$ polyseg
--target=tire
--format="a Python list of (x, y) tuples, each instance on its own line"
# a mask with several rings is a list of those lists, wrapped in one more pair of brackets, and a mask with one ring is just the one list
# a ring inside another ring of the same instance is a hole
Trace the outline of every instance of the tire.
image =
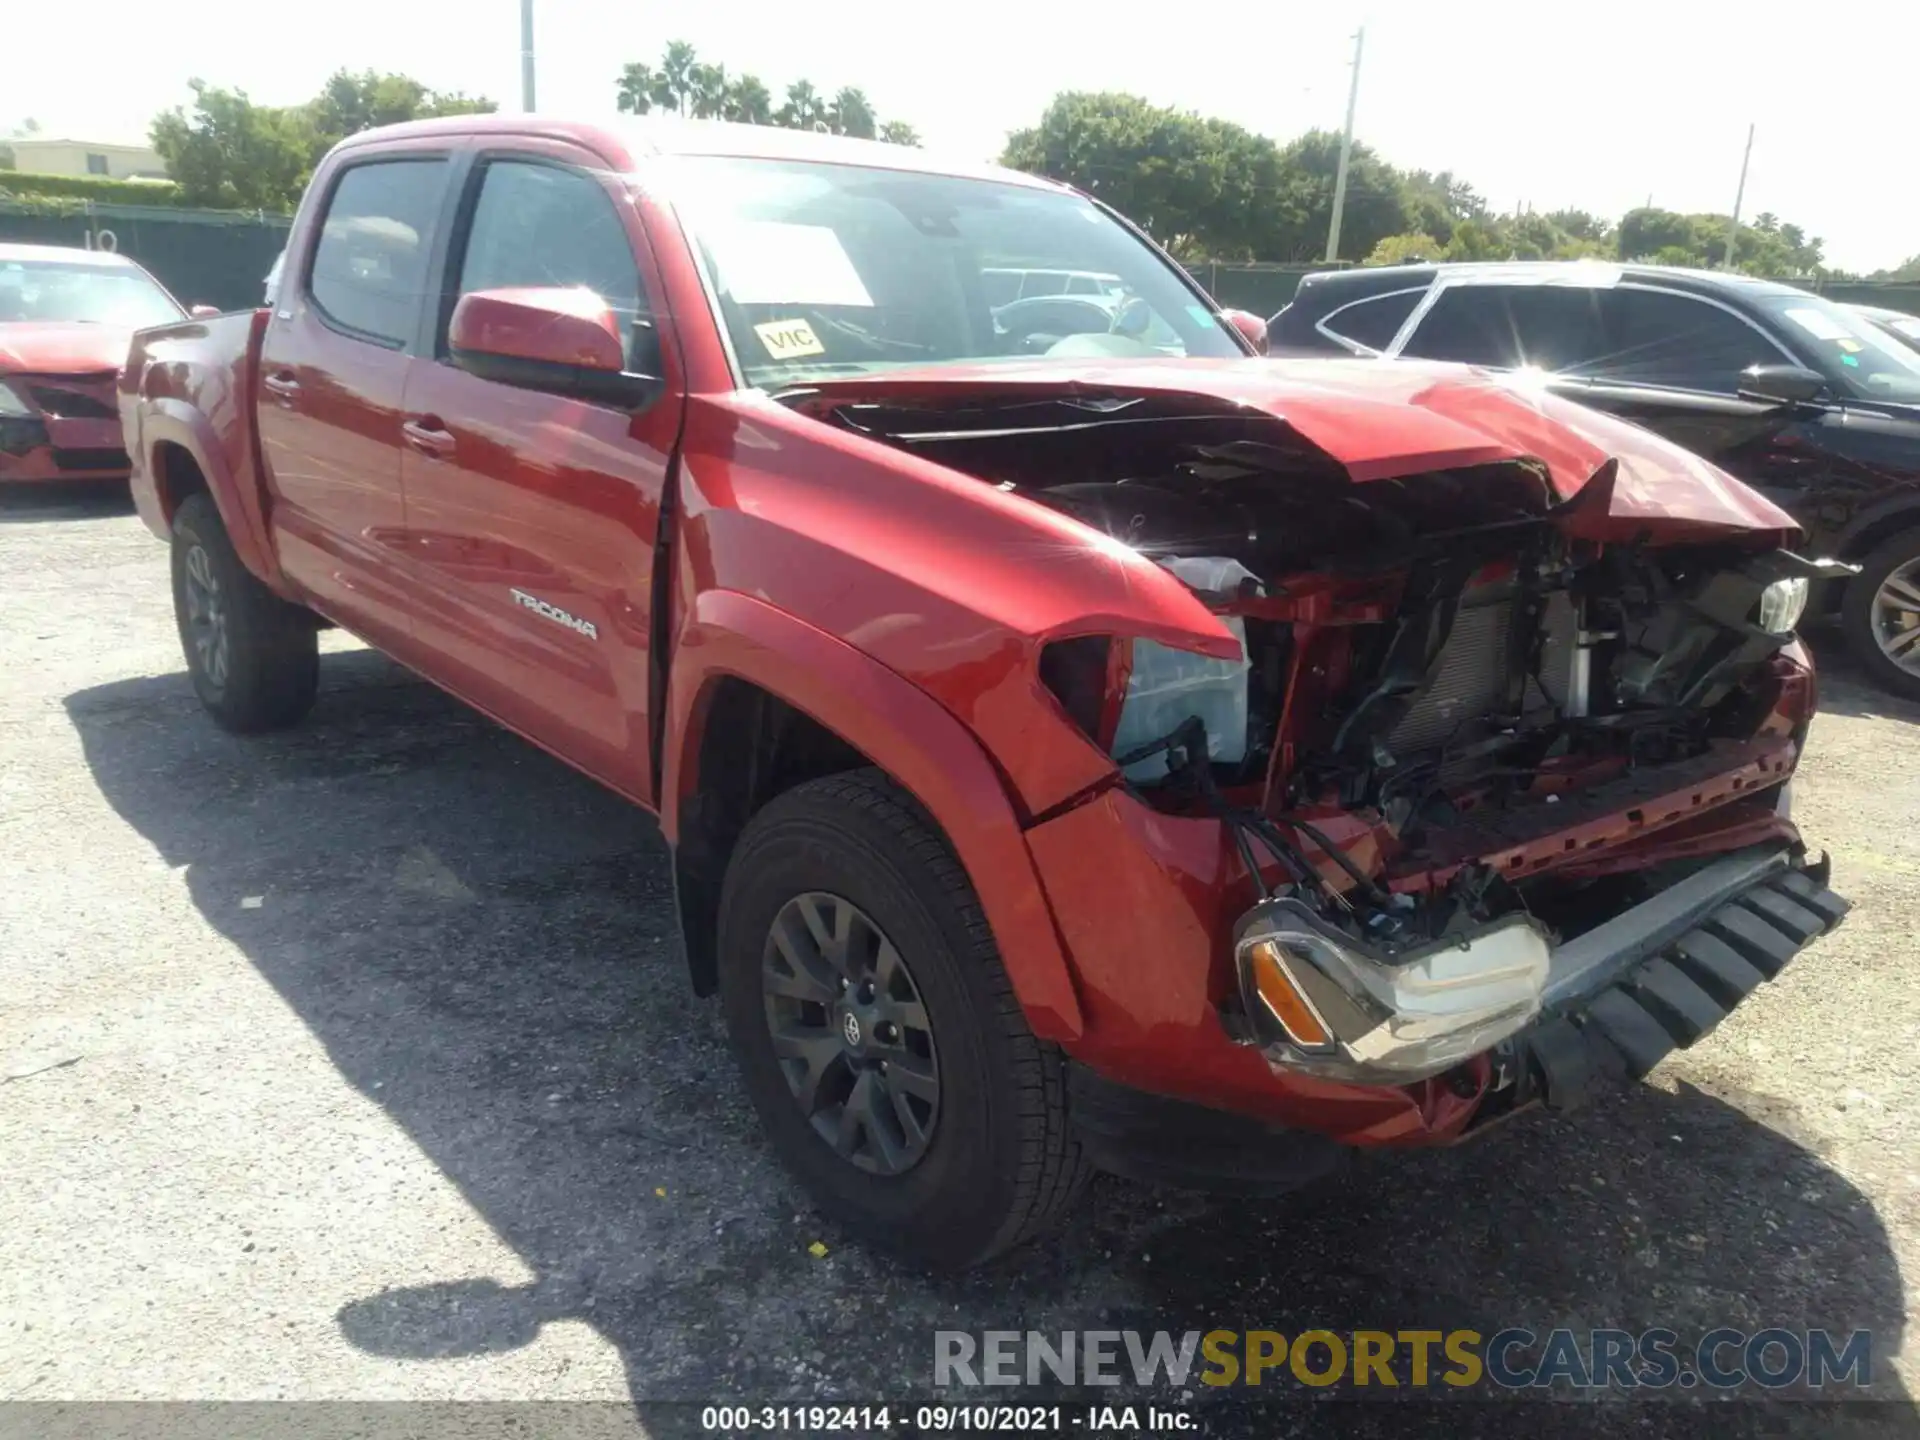
[(176, 620), (191, 681), (203, 705), (221, 727), (236, 733), (258, 733), (294, 725), (314, 706), (318, 681), (318, 638), (312, 614), (274, 594), (240, 563), (212, 498), (204, 493), (187, 497), (175, 515), (172, 528), (172, 582)]
[[(924, 812), (880, 771), (861, 770), (808, 782), (777, 797), (752, 819), (734, 850), (723, 885), (718, 942), (719, 987), (728, 1026), (748, 1090), (777, 1154), (825, 1212), (859, 1241), (939, 1269), (977, 1265), (1044, 1232), (1074, 1203), (1090, 1171), (1068, 1126), (1062, 1056), (1031, 1035), (968, 877)], [(874, 1173), (875, 1155), (852, 1159), (830, 1143), (806, 1112), (787, 1071), (775, 1049), (770, 1016), (776, 1004), (763, 987), (774, 923), (812, 895), (855, 906), (897, 952), (924, 1009), (938, 1084), (938, 1106), (917, 1159), (896, 1173)]]
[(1905, 652), (1909, 657), (1907, 666), (1889, 655), (1882, 645), (1879, 607), (1880, 591), (1898, 572), (1911, 565), (1916, 568), (1901, 579), (1908, 589), (1920, 590), (1920, 526), (1890, 536), (1864, 558), (1861, 573), (1847, 582), (1841, 609), (1842, 633), (1851, 651), (1880, 687), (1907, 698), (1920, 700), (1920, 641), (1915, 641), (1916, 650)]

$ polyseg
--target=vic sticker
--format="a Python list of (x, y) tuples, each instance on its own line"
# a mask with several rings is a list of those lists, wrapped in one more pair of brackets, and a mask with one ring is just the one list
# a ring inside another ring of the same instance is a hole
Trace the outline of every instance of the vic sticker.
[(755, 325), (754, 329), (772, 358), (778, 360), (823, 354), (825, 349), (805, 320), (782, 320)]

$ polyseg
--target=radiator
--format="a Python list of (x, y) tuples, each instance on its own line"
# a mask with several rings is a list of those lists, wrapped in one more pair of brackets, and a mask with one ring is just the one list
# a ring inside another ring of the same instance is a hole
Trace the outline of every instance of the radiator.
[[(1400, 754), (1440, 746), (1464, 723), (1503, 708), (1508, 677), (1512, 598), (1477, 598), (1471, 590), (1462, 600), (1434, 678), (1386, 738), (1388, 749)], [(1564, 593), (1549, 595), (1541, 623), (1545, 632), (1540, 664), (1541, 686), (1528, 684), (1524, 708), (1528, 710), (1564, 705), (1570, 683), (1576, 636), (1574, 607)]]

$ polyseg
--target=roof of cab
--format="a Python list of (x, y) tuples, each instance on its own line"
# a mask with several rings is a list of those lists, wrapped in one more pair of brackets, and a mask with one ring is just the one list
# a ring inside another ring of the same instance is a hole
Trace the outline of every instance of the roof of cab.
[(56, 262), (81, 265), (93, 265), (102, 268), (131, 268), (135, 264), (129, 258), (110, 251), (20, 243), (0, 243), (0, 262)]
[(834, 163), (1001, 182), (1059, 191), (1068, 188), (1045, 178), (997, 166), (953, 158), (910, 146), (772, 126), (654, 116), (623, 116), (600, 120), (538, 114), (494, 114), (442, 117), (367, 130), (340, 142), (342, 151), (410, 139), (471, 136), (503, 140), (518, 137), (568, 140), (600, 156), (613, 171), (624, 172), (658, 156), (697, 156)]

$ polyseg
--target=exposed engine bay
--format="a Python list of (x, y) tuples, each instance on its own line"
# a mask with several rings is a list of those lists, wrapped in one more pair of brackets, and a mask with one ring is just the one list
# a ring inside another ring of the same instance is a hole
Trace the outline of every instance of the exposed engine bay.
[(1076, 724), (1114, 757), (1133, 792), (1166, 813), (1221, 815), (1264, 897), (1293, 897), (1325, 923), (1388, 958), (1523, 913), (1564, 939), (1618, 907), (1618, 887), (1756, 839), (1792, 833), (1776, 804), (1813, 705), (1810, 676), (1775, 657), (1790, 642), (1810, 584), (1832, 567), (1790, 554), (1765, 533), (1594, 536), (1584, 519), (1606, 503), (1607, 478), (1560, 502), (1543, 464), (1515, 459), (1354, 483), (1345, 470), (1271, 414), (1183, 406), (1178, 396), (1075, 395), (976, 402), (807, 404), (803, 393), (786, 399), (840, 425), (1057, 509), (1149, 556), (1186, 582), (1244, 645), (1239, 661), (1206, 657), (1123, 636), (1074, 637), (1046, 647), (1041, 678)]

